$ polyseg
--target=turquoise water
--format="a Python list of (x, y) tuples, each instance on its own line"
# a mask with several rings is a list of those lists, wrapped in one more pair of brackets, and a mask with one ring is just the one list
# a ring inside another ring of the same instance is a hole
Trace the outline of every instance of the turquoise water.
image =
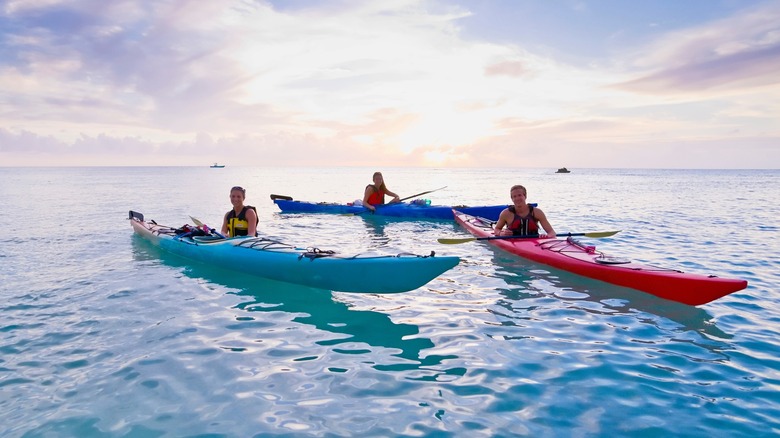
[[(624, 170), (574, 169), (568, 175), (553, 174), (554, 169), (381, 169), (390, 188), (403, 196), (447, 185), (446, 189), (425, 196), (437, 204), (508, 204), (510, 185), (526, 184), (530, 202), (538, 202), (559, 232), (623, 230), (612, 238), (586, 240), (609, 254), (688, 271), (749, 280), (749, 288), (704, 306), (690, 307), (526, 262), (481, 243), (440, 245), (438, 237), (469, 237), (451, 222), (405, 222), (366, 217), (281, 215), (267, 196), (272, 193), (313, 201), (351, 201), (360, 196), (374, 169), (207, 168), (94, 168), (0, 169), (0, 224), (5, 232), (0, 254), (0, 436), (387, 436), (773, 436), (780, 433), (780, 245), (777, 241), (780, 198), (780, 171)], [(248, 202), (258, 206), (261, 233), (290, 243), (346, 251), (414, 252), (461, 256), (461, 264), (418, 290), (396, 295), (338, 293), (263, 280), (188, 262), (162, 253), (134, 236), (126, 219), (129, 208), (169, 226), (190, 222), (190, 214), (215, 227), (229, 206), (228, 189), (237, 183), (248, 189)]]

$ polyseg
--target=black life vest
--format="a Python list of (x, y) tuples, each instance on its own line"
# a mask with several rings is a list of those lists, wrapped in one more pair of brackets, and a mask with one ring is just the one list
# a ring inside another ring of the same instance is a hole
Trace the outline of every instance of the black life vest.
[(528, 204), (529, 208), (529, 212), (527, 216), (522, 217), (517, 214), (514, 206), (509, 206), (508, 210), (513, 213), (514, 217), (511, 223), (507, 224), (507, 228), (512, 231), (513, 235), (518, 236), (538, 236), (538, 221), (534, 216), (534, 205)]
[[(248, 236), (248, 222), (246, 219), (246, 211), (251, 208), (255, 213), (257, 218), (257, 212), (255, 207), (247, 205), (242, 210), (237, 216), (232, 208), (225, 216), (228, 230), (228, 237), (243, 236)], [(256, 226), (259, 222), (259, 217), (256, 221)]]

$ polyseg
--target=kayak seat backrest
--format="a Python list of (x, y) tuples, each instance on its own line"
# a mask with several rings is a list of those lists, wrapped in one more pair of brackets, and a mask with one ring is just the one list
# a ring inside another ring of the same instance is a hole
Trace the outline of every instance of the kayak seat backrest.
[(597, 263), (602, 264), (612, 265), (625, 264), (631, 263), (631, 260), (626, 258), (620, 257), (602, 255), (594, 259)]
[(187, 224), (186, 224), (181, 227), (175, 230), (175, 234), (180, 237), (187, 236), (207, 236), (208, 234), (200, 228), (193, 227)]

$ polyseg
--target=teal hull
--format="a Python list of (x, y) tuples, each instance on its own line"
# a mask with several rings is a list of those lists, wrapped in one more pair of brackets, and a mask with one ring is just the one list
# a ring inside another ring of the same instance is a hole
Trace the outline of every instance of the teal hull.
[(130, 217), (134, 232), (166, 251), (194, 261), (275, 280), (335, 291), (370, 293), (398, 293), (417, 289), (457, 265), (460, 261), (458, 257), (443, 257), (410, 255), (386, 256), (342, 256), (328, 252), (316, 252), (261, 238), (242, 237), (211, 240), (203, 238), (179, 237), (174, 233), (175, 229), (145, 222), (137, 217)]

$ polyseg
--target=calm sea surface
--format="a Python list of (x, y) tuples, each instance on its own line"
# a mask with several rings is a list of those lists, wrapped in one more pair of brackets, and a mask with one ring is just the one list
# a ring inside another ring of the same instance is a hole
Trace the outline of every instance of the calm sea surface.
[[(780, 427), (780, 171), (628, 170), (576, 169), (570, 174), (554, 174), (552, 169), (203, 168), (0, 168), (0, 301), (0, 437), (297, 436), (778, 436)], [(360, 197), (374, 170), (382, 170), (389, 188), (404, 196), (444, 186), (448, 188), (424, 196), (436, 204), (484, 205), (509, 202), (509, 186), (523, 183), (559, 232), (623, 230), (613, 238), (585, 241), (610, 254), (692, 272), (747, 279), (748, 289), (696, 308), (528, 263), (481, 242), (439, 245), (438, 237), (469, 237), (454, 222), (381, 220), (375, 217), (280, 214), (268, 196), (273, 193), (314, 201), (350, 201)], [(336, 293), (245, 276), (169, 256), (134, 236), (126, 217), (131, 208), (166, 226), (191, 223), (190, 215), (218, 228), (233, 184), (247, 188), (247, 202), (258, 207), (261, 233), (292, 244), (345, 251), (410, 252), (460, 256), (462, 263), (418, 290), (394, 295)]]

